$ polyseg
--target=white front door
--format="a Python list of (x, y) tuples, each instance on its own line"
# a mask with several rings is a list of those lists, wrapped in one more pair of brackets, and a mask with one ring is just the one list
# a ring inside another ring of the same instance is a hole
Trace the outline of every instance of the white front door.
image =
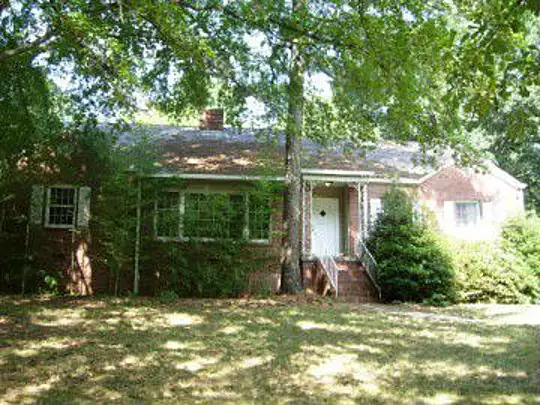
[(339, 198), (313, 198), (311, 216), (312, 253), (318, 257), (331, 256), (337, 256), (340, 252), (340, 227)]

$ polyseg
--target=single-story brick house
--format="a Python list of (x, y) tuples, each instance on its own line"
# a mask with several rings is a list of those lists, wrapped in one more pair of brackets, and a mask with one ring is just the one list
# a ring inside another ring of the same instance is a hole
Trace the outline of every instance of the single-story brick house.
[[(523, 184), (489, 161), (482, 171), (463, 169), (443, 159), (435, 166), (431, 164), (415, 164), (421, 156), (418, 145), (386, 142), (367, 152), (343, 147), (325, 148), (307, 140), (303, 142), (302, 171), (302, 259), (304, 286), (315, 286), (320, 258), (332, 257), (340, 270), (332, 276), (340, 286), (339, 293), (345, 295), (372, 295), (374, 290), (368, 273), (364, 272), (359, 260), (363, 248), (361, 242), (367, 235), (375, 217), (381, 208), (381, 197), (394, 182), (406, 188), (418, 205), (432, 209), (441, 232), (460, 239), (486, 240), (495, 238), (504, 219), (524, 211)], [(214, 114), (202, 129), (161, 126), (146, 127), (147, 133), (159, 146), (158, 172), (140, 181), (150, 181), (154, 178), (181, 179), (178, 188), (169, 186), (156, 195), (151, 226), (138, 225), (140, 232), (160, 243), (180, 243), (190, 238), (197, 238), (209, 244), (219, 236), (243, 236), (252, 251), (279, 251), (281, 219), (280, 199), (271, 202), (253, 197), (249, 190), (259, 181), (280, 183), (283, 179), (284, 144), (276, 136), (264, 131), (242, 131), (223, 128), (220, 114)], [(33, 188), (32, 222), (42, 227), (56, 240), (66, 244), (74, 237), (73, 229), (87, 227), (91, 213), (91, 188), (66, 184)], [(78, 244), (79, 248), (69, 256), (80, 271), (73, 279), (74, 289), (84, 293), (100, 290), (101, 281), (91, 268), (92, 259), (87, 244)], [(215, 200), (216, 195), (242, 207), (241, 214), (234, 217), (221, 211)], [(132, 134), (126, 131), (119, 139), (120, 144), (132, 143)], [(271, 271), (280, 272), (277, 260)], [(225, 234), (216, 235), (216, 229), (226, 229)], [(140, 280), (143, 292), (145, 280)]]

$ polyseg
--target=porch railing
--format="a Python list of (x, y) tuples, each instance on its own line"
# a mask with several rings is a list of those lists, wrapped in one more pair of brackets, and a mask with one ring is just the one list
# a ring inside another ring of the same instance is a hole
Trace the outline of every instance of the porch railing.
[(379, 298), (380, 300), (382, 297), (381, 289), (377, 281), (377, 263), (369, 250), (363, 241), (359, 239), (358, 245), (358, 249), (357, 251), (360, 259), (370, 279), (377, 290)]
[(339, 270), (337, 265), (334, 259), (330, 256), (323, 257), (319, 257), (318, 259), (320, 262), (322, 268), (330, 282), (330, 283), (335, 291), (336, 298), (338, 295), (338, 290)]

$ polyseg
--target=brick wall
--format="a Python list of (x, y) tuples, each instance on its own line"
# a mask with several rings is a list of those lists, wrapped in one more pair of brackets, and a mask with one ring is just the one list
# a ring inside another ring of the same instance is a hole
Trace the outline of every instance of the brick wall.
[(61, 229), (48, 229), (44, 228), (32, 233), (32, 243), (31, 248), (33, 260), (33, 266), (34, 270), (41, 271), (53, 277), (59, 281), (60, 289), (71, 293), (75, 293), (83, 295), (92, 294), (94, 291), (94, 276), (92, 270), (92, 261), (90, 251), (90, 234), (86, 231), (80, 231)]
[(351, 185), (347, 187), (348, 207), (347, 214), (348, 212), (348, 251), (350, 255), (354, 255), (358, 253), (357, 251), (357, 246), (358, 242), (361, 237), (360, 233), (361, 227), (361, 217), (359, 214), (360, 210), (359, 191), (356, 185)]
[[(434, 213), (441, 230), (459, 238), (470, 239), (494, 239), (499, 234), (502, 223), (509, 217), (523, 212), (522, 191), (488, 172), (470, 170), (453, 167), (449, 167), (440, 171), (425, 182), (421, 187), (420, 200), (424, 202)], [(444, 229), (448, 221), (445, 217), (444, 206), (445, 201), (478, 201), (491, 204), (491, 218), (483, 218), (477, 235), (470, 234), (470, 230), (463, 234), (457, 229)]]

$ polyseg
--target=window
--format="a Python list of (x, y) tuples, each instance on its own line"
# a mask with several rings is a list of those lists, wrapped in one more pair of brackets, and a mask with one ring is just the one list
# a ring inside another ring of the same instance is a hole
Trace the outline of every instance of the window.
[(257, 194), (249, 194), (249, 237), (253, 240), (268, 240), (270, 233), (270, 225), (271, 209), (269, 196)]
[(209, 238), (239, 238), (243, 237), (245, 204), (244, 196), (240, 194), (202, 193), (185, 193), (184, 237)]
[(381, 212), (382, 210), (382, 204), (381, 199), (377, 199), (373, 198), (375, 199), (370, 199), (369, 206), (369, 210), (370, 214), (369, 218), (370, 222), (370, 227), (373, 227), (375, 223), (377, 218)]
[(52, 227), (62, 227), (66, 228), (73, 227), (75, 223), (76, 195), (76, 189), (72, 187), (52, 187), (47, 190), (47, 200), (46, 225)]
[(473, 227), (477, 225), (480, 221), (482, 213), (481, 212), (481, 206), (480, 202), (476, 201), (469, 202), (455, 202), (455, 221), (457, 227)]
[(161, 192), (156, 199), (156, 215), (155, 219), (156, 223), (156, 235), (160, 237), (177, 238), (181, 236), (180, 221), (181, 214), (180, 209), (181, 205), (180, 194), (179, 192)]
[(171, 191), (161, 193), (156, 196), (154, 224), (155, 228), (155, 235), (160, 238), (177, 239), (187, 238), (206, 239), (239, 239), (244, 238), (255, 241), (268, 240), (270, 233), (270, 197), (256, 194), (216, 193), (186, 192)]

